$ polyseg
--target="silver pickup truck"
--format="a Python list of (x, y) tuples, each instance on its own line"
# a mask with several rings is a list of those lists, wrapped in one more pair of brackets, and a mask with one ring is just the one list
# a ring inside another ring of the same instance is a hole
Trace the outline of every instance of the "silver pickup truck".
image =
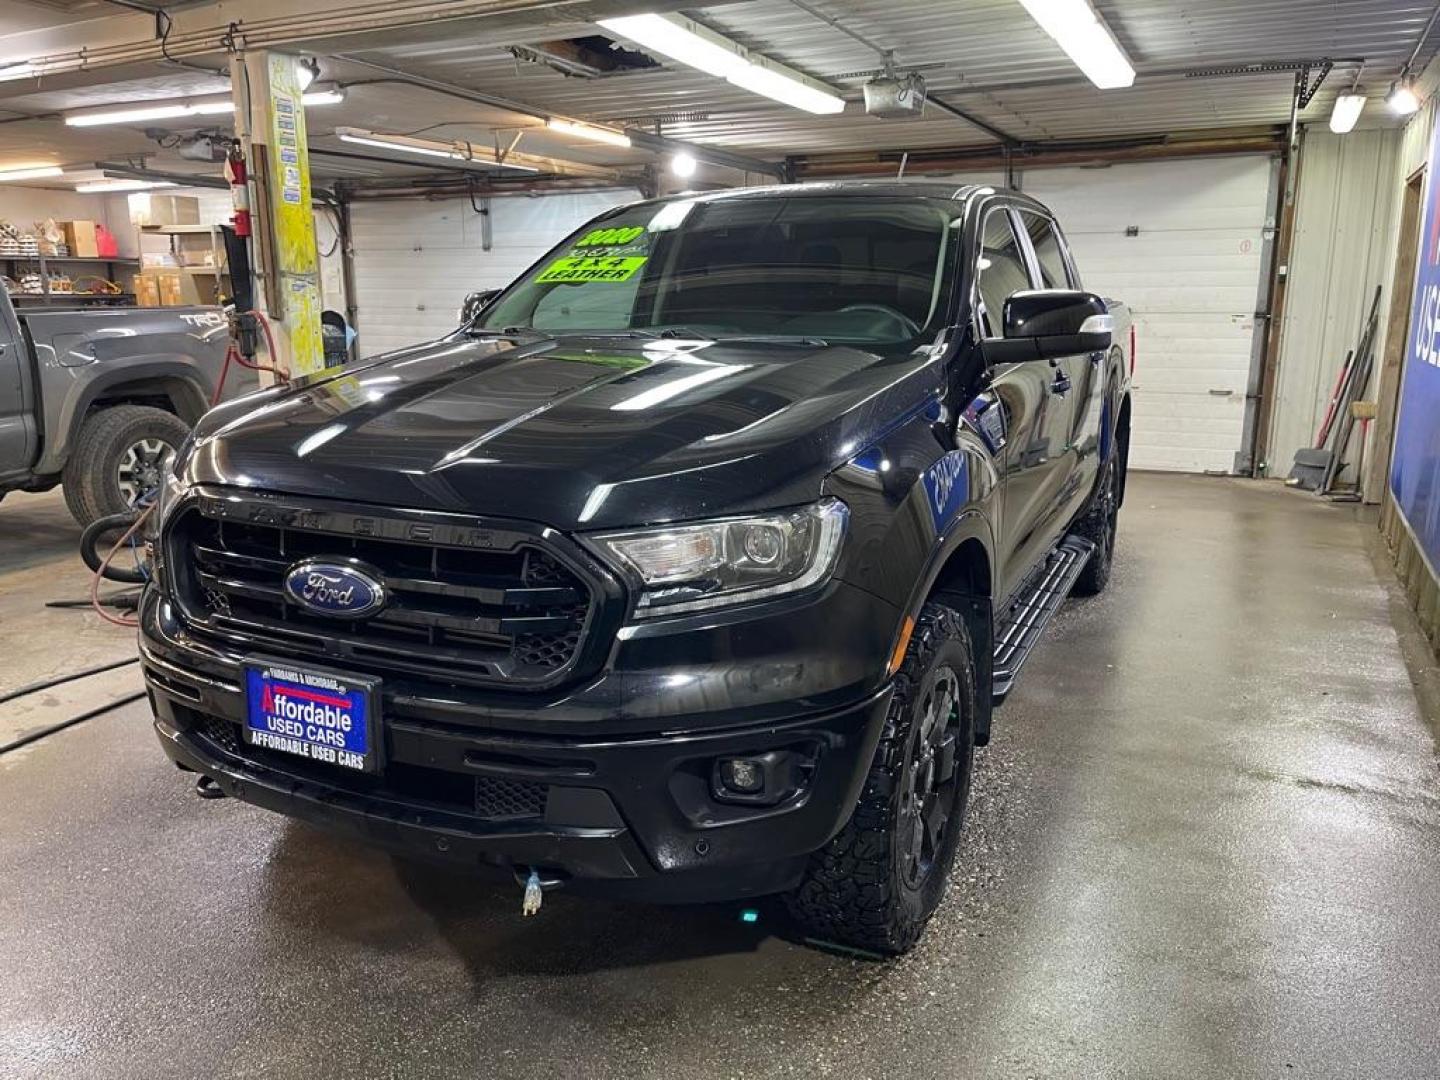
[[(223, 368), (228, 338), (227, 321), (220, 308), (208, 307), (50, 309), (20, 312), (0, 287), (0, 497), (12, 490), (43, 491), (63, 483), (66, 505), (81, 525), (137, 504), (159, 479), (158, 463), (168, 450), (180, 447), (192, 424), (208, 409)], [(256, 386), (254, 372), (236, 366), (226, 376), (224, 397), (230, 398)]]

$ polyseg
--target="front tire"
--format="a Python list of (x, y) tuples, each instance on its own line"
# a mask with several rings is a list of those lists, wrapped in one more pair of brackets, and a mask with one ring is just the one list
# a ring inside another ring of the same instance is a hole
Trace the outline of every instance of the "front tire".
[(904, 954), (916, 943), (943, 896), (967, 807), (973, 761), (976, 681), (972, 642), (961, 614), (933, 601), (924, 606), (897, 677), (882, 736), (861, 796), (851, 818), (836, 837), (811, 857), (801, 884), (785, 898), (792, 915), (813, 938), (890, 955)]
[(186, 424), (174, 415), (154, 407), (121, 404), (92, 414), (84, 420), (64, 469), (62, 480), (66, 504), (75, 520), (83, 526), (108, 515), (124, 513), (140, 505), (159, 482), (161, 461), (167, 452), (177, 451), (190, 432)]

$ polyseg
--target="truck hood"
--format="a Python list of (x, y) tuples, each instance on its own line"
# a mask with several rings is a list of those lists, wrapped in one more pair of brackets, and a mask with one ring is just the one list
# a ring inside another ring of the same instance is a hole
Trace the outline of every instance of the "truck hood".
[(690, 519), (808, 502), (818, 497), (825, 474), (864, 448), (896, 417), (933, 399), (939, 387), (938, 367), (929, 349), (901, 358), (885, 358), (853, 348), (779, 342), (717, 342), (596, 337), (518, 344), (509, 340), (454, 337), (261, 397), (252, 407), (225, 406), (203, 419), (182, 468), (186, 480), (349, 501), (537, 521), (563, 529), (592, 529)]

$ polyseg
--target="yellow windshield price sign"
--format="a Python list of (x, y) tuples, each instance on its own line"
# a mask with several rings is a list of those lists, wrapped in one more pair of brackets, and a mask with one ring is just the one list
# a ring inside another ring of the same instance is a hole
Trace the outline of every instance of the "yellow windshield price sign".
[(645, 256), (616, 257), (590, 256), (586, 257), (563, 257), (556, 260), (543, 270), (535, 280), (540, 283), (624, 282), (634, 276), (647, 261)]

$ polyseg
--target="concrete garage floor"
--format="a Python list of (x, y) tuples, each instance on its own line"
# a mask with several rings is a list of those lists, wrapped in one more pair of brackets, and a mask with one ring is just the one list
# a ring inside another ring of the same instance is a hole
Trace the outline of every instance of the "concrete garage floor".
[[(1433, 1077), (1440, 1073), (1440, 820), (1435, 745), (1402, 658), (1390, 591), (1349, 512), (1268, 483), (1140, 474), (1123, 513), (1118, 573), (1104, 598), (1070, 604), (999, 718), (994, 746), (979, 754), (975, 800), (954, 886), (918, 951), (889, 966), (839, 957), (792, 944), (782, 913), (768, 905), (758, 928), (738, 924), (734, 907), (674, 909), (614, 905), (553, 893), (538, 919), (519, 918), (519, 892), (411, 866), (234, 802), (202, 803), (155, 746), (143, 704), (125, 707), (0, 758), (0, 1074), (7, 1077), (381, 1076), (556, 1077)], [(40, 523), (63, 520), (52, 496), (0, 506), (0, 689), (127, 651), (128, 636), (76, 611), (34, 617), (40, 599), (83, 591), (67, 542), (40, 547)]]

